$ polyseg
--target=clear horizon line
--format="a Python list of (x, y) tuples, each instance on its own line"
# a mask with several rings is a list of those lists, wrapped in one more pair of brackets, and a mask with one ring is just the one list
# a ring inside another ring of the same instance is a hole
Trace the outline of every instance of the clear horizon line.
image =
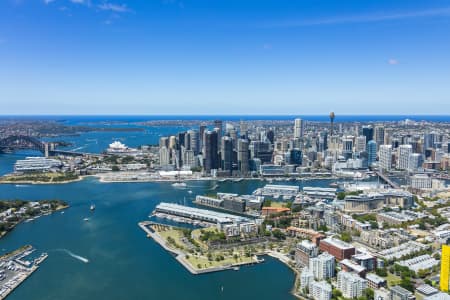
[[(203, 113), (194, 114), (174, 113), (145, 114), (108, 114), (110, 113), (102, 114), (86, 114), (82, 113), (78, 114), (57, 113), (43, 114), (39, 113), (35, 114), (30, 114), (26, 113), (18, 114), (17, 113), (7, 114), (0, 113), (0, 116), (327, 116), (329, 113), (320, 114), (316, 113), (297, 114), (285, 113), (266, 114), (262, 113), (244, 114), (231, 113), (225, 114), (209, 113), (211, 114)], [(450, 114), (424, 113), (403, 113), (399, 114), (385, 113), (387, 114), (381, 113), (368, 114), (364, 113), (347, 113), (339, 114), (334, 113), (338, 116), (404, 116), (450, 116)]]

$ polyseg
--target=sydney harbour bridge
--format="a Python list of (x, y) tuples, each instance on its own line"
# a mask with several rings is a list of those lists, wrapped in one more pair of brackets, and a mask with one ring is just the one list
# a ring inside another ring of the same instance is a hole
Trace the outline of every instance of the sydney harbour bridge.
[(44, 142), (34, 137), (23, 135), (12, 135), (7, 137), (0, 140), (0, 153), (9, 153), (14, 152), (20, 150), (35, 150), (40, 152), (46, 156), (62, 155), (75, 156), (81, 156), (85, 154), (85, 153), (69, 151), (59, 150), (56, 149), (56, 143), (48, 142)]

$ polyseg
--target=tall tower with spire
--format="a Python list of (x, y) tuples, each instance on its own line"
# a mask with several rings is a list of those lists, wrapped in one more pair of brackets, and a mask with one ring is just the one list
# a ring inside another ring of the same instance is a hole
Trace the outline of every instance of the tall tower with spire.
[(330, 117), (331, 129), (331, 137), (333, 134), (334, 127), (334, 123), (335, 113), (333, 112), (331, 112), (329, 116)]

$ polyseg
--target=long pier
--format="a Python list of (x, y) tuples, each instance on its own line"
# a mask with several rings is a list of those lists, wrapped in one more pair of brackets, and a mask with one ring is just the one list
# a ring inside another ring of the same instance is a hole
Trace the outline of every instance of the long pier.
[(377, 175), (378, 176), (385, 182), (393, 188), (397, 189), (401, 187), (396, 183), (394, 182), (385, 175), (378, 171), (375, 171), (375, 172)]

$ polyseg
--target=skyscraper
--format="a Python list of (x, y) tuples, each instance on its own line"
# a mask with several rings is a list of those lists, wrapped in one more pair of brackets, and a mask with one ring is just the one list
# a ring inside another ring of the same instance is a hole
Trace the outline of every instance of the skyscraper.
[(389, 171), (391, 170), (392, 162), (392, 145), (382, 145), (380, 146), (379, 155), (379, 168), (383, 171)]
[(194, 155), (198, 155), (199, 151), (200, 153), (199, 138), (199, 132), (195, 130), (189, 130), (188, 133), (189, 145), (189, 149), (187, 150), (192, 150), (194, 154)]
[(229, 175), (232, 175), (233, 154), (233, 143), (231, 138), (226, 136), (223, 136), (221, 140), (221, 166), (222, 170), (228, 172)]
[(204, 136), (207, 129), (206, 125), (203, 123), (202, 123), (199, 128), (199, 151), (203, 153), (204, 149)]
[(398, 154), (397, 169), (403, 170), (407, 170), (409, 167), (409, 157), (412, 152), (412, 146), (410, 145), (400, 145), (398, 149)]
[(240, 137), (246, 139), (248, 138), (248, 126), (246, 122), (242, 120), (240, 122)]
[(204, 151), (203, 155), (204, 165), (204, 171), (208, 174), (214, 169), (218, 169), (219, 165), (218, 151), (217, 144), (218, 146), (217, 137), (218, 135), (216, 131), (205, 131), (204, 136)]
[(374, 135), (374, 131), (372, 126), (368, 125), (369, 126), (363, 126), (362, 129), (362, 135), (366, 137), (366, 142), (373, 140)]
[(220, 142), (223, 135), (223, 124), (222, 120), (214, 120), (214, 129), (217, 128), (218, 128), (218, 141)]
[(374, 141), (372, 140), (367, 143), (368, 165), (369, 167), (376, 162), (377, 150), (377, 143)]
[(275, 135), (273, 130), (271, 129), (269, 130), (268, 130), (266, 134), (267, 138), (273, 146), (274, 143)]
[(348, 136), (342, 139), (342, 155), (347, 159), (348, 159), (352, 157), (353, 149), (353, 136)]
[(249, 144), (248, 140), (244, 139), (239, 139), (238, 142), (238, 166), (239, 170), (242, 175), (247, 175), (249, 171)]
[(298, 118), (294, 120), (294, 138), (296, 138), (298, 139), (303, 137), (304, 133), (304, 121), (302, 119)]
[(450, 280), (449, 275), (450, 277), (450, 246), (448, 245), (442, 245), (441, 265), (440, 278), (440, 287), (441, 291), (446, 292), (450, 291), (449, 290)]
[(366, 137), (362, 135), (356, 138), (355, 148), (355, 152), (359, 153), (360, 152), (366, 151)]
[(375, 133), (374, 131), (375, 136), (374, 139), (377, 144), (378, 149), (376, 150), (380, 149), (378, 148), (386, 142), (384, 142), (385, 136), (385, 130), (384, 126), (380, 125), (379, 125), (375, 127)]

